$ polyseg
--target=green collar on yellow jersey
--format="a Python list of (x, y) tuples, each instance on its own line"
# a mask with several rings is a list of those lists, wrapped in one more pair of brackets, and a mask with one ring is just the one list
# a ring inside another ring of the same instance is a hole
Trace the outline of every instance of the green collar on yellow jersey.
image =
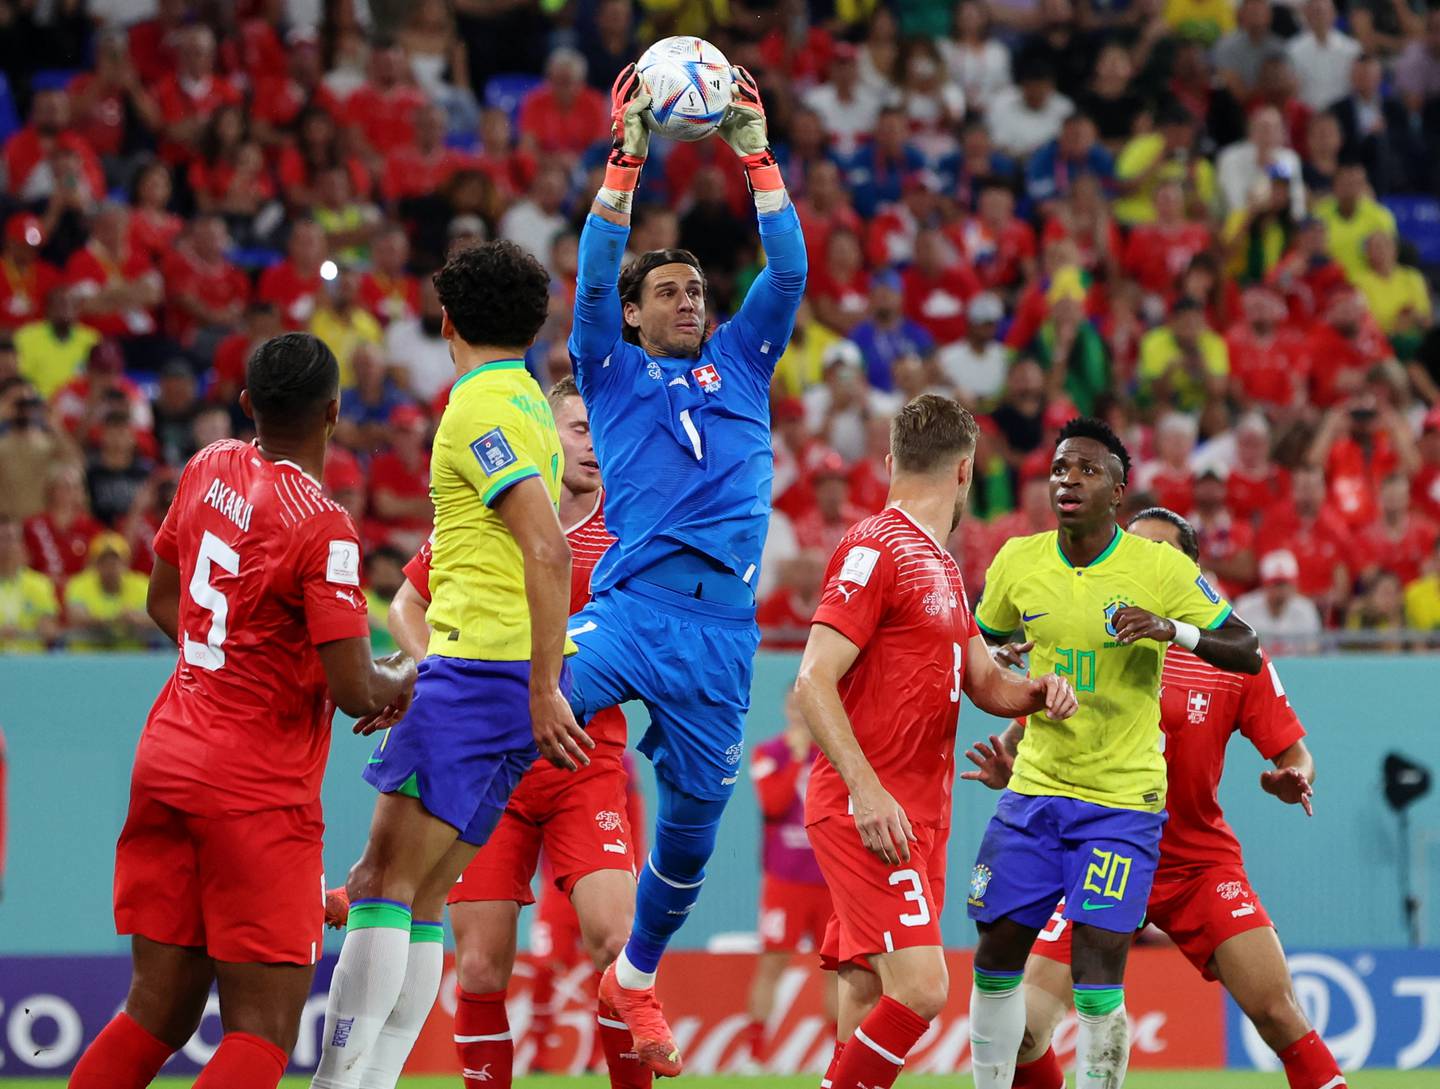
[[(1112, 555), (1119, 545), (1124, 534), (1117, 524), (1111, 541), (1103, 551), (1087, 565), (1082, 565), (1088, 568), (1096, 566)], [(1057, 530), (1056, 539), (1056, 546), (1059, 557), (1066, 566), (1072, 568), (1076, 566), (1065, 554), (1060, 543), (1060, 535)]]
[(456, 380), (452, 387), (452, 393), (464, 383), (484, 371), (491, 371), (527, 369), (523, 359), (503, 359), (480, 364), (466, 373)]

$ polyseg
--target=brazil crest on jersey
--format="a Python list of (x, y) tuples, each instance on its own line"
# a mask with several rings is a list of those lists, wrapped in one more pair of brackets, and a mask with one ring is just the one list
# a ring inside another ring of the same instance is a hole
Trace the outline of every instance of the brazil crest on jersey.
[(1022, 794), (1063, 796), (1112, 807), (1159, 811), (1165, 805), (1166, 773), (1158, 696), (1167, 645), (1144, 639), (1126, 647), (1116, 640), (1112, 617), (1126, 606), (1138, 606), (1158, 615), (1213, 630), (1232, 612), (1189, 557), (1171, 547), (1117, 530), (1110, 546), (1088, 566), (1076, 567), (1063, 554), (1056, 531), (1009, 539), (991, 564), (976, 612), (977, 624), (991, 636), (1005, 638), (1020, 630), (1036, 644), (1029, 660), (1032, 676), (1056, 672), (1072, 682), (1080, 709), (1064, 722), (1033, 714), (1017, 753), (1010, 789)]

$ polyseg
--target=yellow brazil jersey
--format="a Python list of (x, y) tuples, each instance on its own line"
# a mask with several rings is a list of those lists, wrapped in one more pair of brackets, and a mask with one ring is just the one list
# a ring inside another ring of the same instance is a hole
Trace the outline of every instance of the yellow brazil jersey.
[(20, 568), (12, 579), (0, 579), (0, 653), (10, 654), (42, 652), (46, 645), (37, 637), (42, 623), (46, 619), (54, 620), (58, 617), (59, 607), (53, 583), (48, 577), (27, 568)]
[(1208, 584), (1196, 565), (1175, 548), (1117, 531), (1111, 545), (1090, 565), (1076, 568), (1063, 556), (1056, 531), (1009, 539), (992, 562), (975, 616), (980, 627), (993, 636), (1005, 637), (1023, 627), (1025, 639), (1036, 642), (1030, 660), (1032, 676), (1055, 672), (1071, 680), (1080, 706), (1072, 718), (1057, 722), (1042, 714), (1032, 715), (1019, 747), (1010, 789), (1022, 794), (1064, 796), (1106, 806), (1159, 812), (1165, 804), (1166, 770), (1160, 724), (1159, 693), (1166, 645), (1146, 639), (1125, 647), (1116, 642), (1110, 620), (1118, 609), (1131, 605), (1208, 630), (1221, 625), (1232, 609)]
[[(563, 456), (551, 409), (539, 387), (520, 360), (503, 360), (479, 366), (457, 380), (435, 436), (431, 465), (431, 489), (435, 515), (428, 621), (433, 631), (427, 653), (448, 657), (496, 661), (528, 661), (531, 652), (529, 608), (525, 592), (523, 556), (493, 504), (514, 484), (538, 475), (558, 508)], [(575, 652), (567, 639), (566, 654)]]

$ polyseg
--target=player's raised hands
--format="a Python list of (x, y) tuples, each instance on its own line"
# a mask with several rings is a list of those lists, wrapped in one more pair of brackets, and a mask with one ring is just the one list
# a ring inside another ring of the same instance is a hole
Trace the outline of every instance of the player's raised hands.
[(1063, 720), (1074, 714), (1078, 708), (1078, 699), (1068, 679), (1051, 672), (1032, 681), (1037, 699), (1043, 698), (1044, 703), (1043, 712), (1052, 720)]
[(532, 692), (530, 702), (533, 734), (540, 753), (559, 769), (574, 771), (591, 763), (584, 750), (595, 748), (595, 743), (577, 722), (567, 700), (556, 688), (548, 692)]
[(649, 131), (643, 122), (643, 112), (651, 106), (651, 97), (634, 63), (625, 66), (617, 76), (612, 87), (612, 121), (611, 132), (614, 151), (637, 160), (644, 160), (648, 153)]
[(1032, 651), (1035, 645), (1033, 640), (1022, 643), (1010, 643), (990, 648), (990, 652), (994, 661), (1003, 668), (1026, 669), (1025, 655)]
[(911, 824), (901, 805), (876, 780), (872, 786), (852, 794), (853, 817), (864, 846), (888, 864), (895, 865), (910, 860), (910, 843), (916, 840)]
[(719, 136), (742, 158), (765, 153), (769, 147), (765, 110), (758, 86), (753, 76), (743, 67), (735, 65), (732, 69), (732, 101), (718, 127)]
[(1301, 769), (1294, 767), (1286, 767), (1262, 772), (1260, 780), (1261, 788), (1287, 804), (1299, 804), (1308, 816), (1313, 816), (1312, 800), (1313, 788)]
[(961, 779), (978, 782), (993, 790), (1002, 790), (1008, 785), (1013, 771), (1013, 758), (1000, 736), (991, 734), (988, 745), (984, 742), (974, 742), (964, 755), (978, 770), (961, 772)]
[(1175, 629), (1172, 622), (1137, 606), (1127, 606), (1115, 612), (1112, 622), (1117, 641), (1122, 645), (1130, 645), (1141, 639), (1148, 639), (1163, 643), (1171, 642), (1175, 636)]

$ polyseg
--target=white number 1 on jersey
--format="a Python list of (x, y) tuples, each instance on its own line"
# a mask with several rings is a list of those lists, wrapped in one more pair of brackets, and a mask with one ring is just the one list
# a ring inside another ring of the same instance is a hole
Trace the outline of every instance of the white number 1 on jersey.
[(238, 575), (240, 560), (237, 553), (213, 533), (206, 531), (202, 537), (193, 574), (189, 584), (189, 594), (195, 603), (211, 612), (212, 620), (204, 642), (196, 642), (190, 638), (188, 632), (182, 634), (182, 652), (186, 663), (211, 672), (220, 669), (226, 663), (223, 645), (227, 635), (229, 605), (225, 595), (211, 584), (212, 567), (217, 566), (231, 575)]

